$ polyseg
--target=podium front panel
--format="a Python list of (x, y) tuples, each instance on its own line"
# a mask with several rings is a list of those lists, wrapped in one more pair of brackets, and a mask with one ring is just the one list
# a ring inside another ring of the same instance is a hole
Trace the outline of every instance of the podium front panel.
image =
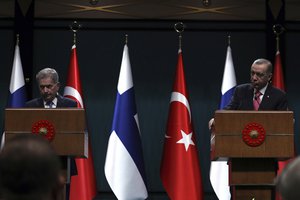
[[(215, 133), (215, 141), (213, 154), (214, 158), (271, 158), (286, 159), (294, 156), (294, 123), (293, 112), (289, 111), (236, 111), (220, 110), (215, 112)], [(244, 141), (243, 134), (244, 129), (253, 124), (259, 124), (265, 132), (264, 141), (257, 146), (251, 146)]]
[(54, 135), (53, 139), (50, 143), (54, 148), (58, 155), (65, 156), (83, 157), (87, 157), (87, 147), (88, 139), (86, 130), (85, 113), (84, 109), (78, 108), (57, 108), (53, 109), (33, 108), (21, 108), (15, 109), (11, 108), (9, 109), (5, 109), (5, 140), (8, 140), (14, 137), (15, 135), (23, 133), (32, 133), (34, 127), (38, 126), (40, 122), (46, 123), (53, 129)]

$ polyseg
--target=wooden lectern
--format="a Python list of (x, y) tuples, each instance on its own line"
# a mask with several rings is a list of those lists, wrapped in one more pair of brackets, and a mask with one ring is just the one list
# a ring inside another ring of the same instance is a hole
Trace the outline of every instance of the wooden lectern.
[[(58, 155), (62, 156), (83, 157), (87, 158), (87, 150), (88, 140), (86, 131), (85, 114), (84, 109), (76, 108), (57, 108), (53, 109), (33, 108), (20, 108), (16, 109), (10, 108), (5, 110), (5, 140), (9, 140), (16, 135), (22, 133), (32, 133), (33, 129), (40, 129), (40, 134), (45, 134), (50, 131), (54, 132), (53, 140), (49, 142), (54, 148)], [(46, 131), (45, 133), (41, 132)], [(46, 130), (48, 126), (48, 130)]]
[(212, 159), (219, 160), (225, 159), (230, 161), (230, 170), (229, 185), (233, 187), (233, 196), (235, 200), (255, 199), (256, 200), (269, 200), (274, 199), (274, 179), (276, 176), (277, 160), (284, 160), (294, 156), (294, 120), (292, 111), (230, 111), (220, 110), (215, 112), (215, 125), (213, 133), (214, 141), (212, 141)]

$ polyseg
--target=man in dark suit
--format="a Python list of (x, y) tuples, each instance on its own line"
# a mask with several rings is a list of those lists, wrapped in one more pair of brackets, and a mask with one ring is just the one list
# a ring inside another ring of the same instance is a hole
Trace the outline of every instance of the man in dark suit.
[[(244, 84), (238, 85), (235, 89), (234, 93), (229, 104), (223, 109), (230, 110), (282, 110), (280, 111), (288, 110), (288, 106), (287, 97), (285, 92), (272, 86), (270, 83), (272, 76), (273, 67), (271, 62), (268, 59), (261, 58), (254, 61), (251, 67), (250, 73), (250, 77), (251, 83)], [(214, 117), (208, 123), (210, 130), (214, 125)]]
[[(285, 92), (272, 86), (270, 83), (272, 78), (272, 74), (273, 68), (272, 64), (268, 59), (261, 58), (254, 61), (251, 67), (250, 73), (250, 77), (251, 83), (244, 84), (236, 86), (234, 93), (229, 103), (224, 109), (229, 110), (279, 110), (281, 111), (288, 110), (288, 104), (286, 94)], [(208, 126), (210, 130), (214, 128), (214, 117), (209, 122)], [(212, 131), (211, 140), (211, 145), (214, 145), (214, 134)], [(275, 169), (277, 166), (277, 162), (275, 162)]]
[(36, 78), (38, 84), (41, 97), (33, 99), (33, 100), (26, 102), (25, 107), (45, 108), (68, 107), (77, 107), (77, 103), (73, 100), (68, 98), (62, 97), (58, 92), (60, 86), (58, 73), (54, 69), (50, 68), (45, 68), (43, 69), (37, 73)]
[[(285, 92), (274, 87), (270, 83), (272, 76), (272, 72), (273, 68), (271, 62), (266, 59), (262, 58), (255, 60), (251, 67), (251, 83), (245, 84), (240, 85), (236, 87), (234, 94), (229, 104), (224, 108), (228, 110), (287, 110), (288, 108), (287, 98)], [(258, 104), (256, 109), (255, 108), (255, 102)]]
[[(77, 107), (77, 102), (71, 99), (61, 96), (58, 92), (60, 87), (59, 78), (58, 74), (55, 69), (49, 68), (45, 68), (37, 73), (36, 78), (40, 93), (41, 97), (33, 99), (25, 103), (25, 107), (32, 108), (54, 108), (73, 107)], [(61, 158), (62, 168), (70, 172), (69, 175), (67, 171), (66, 177), (67, 183), (67, 188), (69, 187), (70, 179), (70, 175), (77, 175), (77, 169), (75, 161), (73, 158), (68, 158), (62, 155)]]

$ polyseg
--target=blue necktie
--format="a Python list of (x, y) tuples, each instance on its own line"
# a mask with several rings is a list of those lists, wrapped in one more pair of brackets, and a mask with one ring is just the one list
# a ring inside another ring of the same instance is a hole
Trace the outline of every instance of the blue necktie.
[(49, 108), (53, 108), (53, 104), (54, 105), (52, 101), (48, 102), (46, 104)]

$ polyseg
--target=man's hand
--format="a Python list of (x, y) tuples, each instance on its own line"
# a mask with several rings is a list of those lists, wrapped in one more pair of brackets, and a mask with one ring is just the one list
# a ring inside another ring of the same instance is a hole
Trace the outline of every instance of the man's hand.
[(209, 130), (212, 130), (213, 129), (215, 124), (214, 119), (215, 118), (213, 118), (209, 120), (208, 125)]

